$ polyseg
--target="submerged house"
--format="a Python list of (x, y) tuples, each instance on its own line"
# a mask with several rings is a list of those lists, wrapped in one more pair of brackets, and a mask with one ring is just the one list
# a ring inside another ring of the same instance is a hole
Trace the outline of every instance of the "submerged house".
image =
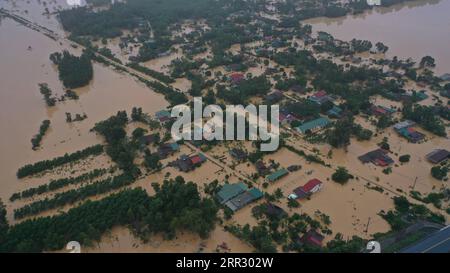
[(406, 120), (395, 124), (393, 127), (395, 130), (399, 130), (405, 128), (411, 127), (411, 126), (415, 125), (415, 122), (408, 120)]
[(329, 96), (328, 95), (326, 91), (322, 90), (317, 92), (310, 97), (308, 99), (311, 101), (316, 103), (320, 105), (323, 104), (327, 102), (331, 102), (333, 99)]
[(178, 167), (179, 170), (183, 172), (188, 172), (195, 169), (195, 168), (200, 166), (207, 160), (205, 156), (201, 153), (197, 154), (199, 155), (188, 156), (186, 155), (182, 155), (179, 159), (175, 161), (170, 164), (172, 166)]
[(232, 157), (239, 161), (243, 161), (247, 159), (248, 154), (246, 152), (241, 149), (235, 148), (234, 148), (229, 151), (231, 152), (229, 152)]
[(158, 154), (161, 159), (167, 158), (170, 154), (171, 155), (180, 150), (180, 148), (178, 144), (176, 143), (164, 143), (166, 144), (161, 144), (158, 148)]
[(327, 118), (323, 117), (321, 117), (304, 123), (296, 128), (297, 131), (303, 134), (307, 133), (308, 132), (315, 132), (324, 128), (332, 122)]
[(395, 162), (387, 155), (388, 151), (380, 148), (375, 150), (358, 157), (358, 158), (361, 162), (365, 164), (370, 162), (378, 166), (384, 167), (392, 164)]
[(245, 77), (243, 73), (232, 73), (229, 78), (232, 84), (237, 84), (241, 82)]
[(434, 164), (437, 164), (442, 162), (450, 158), (450, 153), (448, 150), (444, 149), (437, 149), (426, 155), (427, 160)]
[(339, 107), (334, 105), (331, 109), (326, 112), (327, 115), (332, 118), (340, 118), (342, 115), (343, 110)]
[(392, 114), (395, 113), (396, 110), (391, 108), (389, 108), (382, 106), (378, 106), (372, 105), (370, 109), (370, 113), (371, 115), (380, 116), (387, 116)]
[(401, 122), (394, 125), (394, 128), (397, 133), (408, 140), (409, 141), (413, 143), (417, 143), (425, 138), (425, 135), (417, 131), (412, 127), (415, 123), (411, 121), (407, 120), (402, 122)]
[(288, 198), (291, 199), (302, 199), (306, 198), (322, 189), (323, 183), (318, 179), (313, 179), (309, 181), (306, 184), (295, 189), (294, 188), (293, 194), (290, 194)]
[(279, 219), (284, 217), (288, 215), (282, 208), (274, 204), (270, 203), (266, 203), (265, 205), (264, 203), (264, 213), (267, 217), (272, 218)]
[(145, 145), (149, 145), (155, 143), (159, 141), (159, 134), (155, 133), (156, 134), (151, 134), (143, 136), (141, 139), (141, 143)]
[(270, 170), (264, 163), (264, 162), (260, 160), (255, 163), (255, 166), (259, 175), (261, 176), (265, 176), (265, 175), (269, 174)]
[(277, 90), (269, 94), (265, 97), (266, 102), (270, 104), (273, 104), (278, 102), (283, 99), (283, 95), (282, 92)]
[(255, 188), (251, 188), (251, 189), (240, 194), (231, 199), (224, 204), (233, 211), (236, 211), (257, 200), (263, 197), (263, 194), (259, 189)]
[(324, 239), (324, 236), (319, 233), (315, 230), (311, 229), (306, 233), (304, 235), (300, 240), (302, 243), (313, 246), (320, 247), (322, 246), (322, 243)]
[(248, 190), (248, 189), (247, 185), (242, 182), (237, 182), (239, 183), (229, 184), (225, 184), (218, 193), (217, 192), (216, 198), (220, 204), (223, 204), (231, 199), (236, 196)]
[(161, 110), (157, 112), (156, 111), (155, 115), (157, 119), (160, 123), (164, 123), (170, 121), (172, 119), (171, 114), (169, 111), (165, 110)]
[(280, 169), (267, 176), (265, 180), (267, 181), (265, 182), (274, 182), (278, 180), (287, 175), (288, 175), (289, 172), (285, 169), (284, 168)]
[(397, 130), (398, 134), (405, 138), (409, 141), (413, 143), (415, 143), (419, 142), (425, 138), (425, 135), (417, 131), (413, 128), (411, 127), (407, 127), (409, 128), (403, 128), (399, 130)]

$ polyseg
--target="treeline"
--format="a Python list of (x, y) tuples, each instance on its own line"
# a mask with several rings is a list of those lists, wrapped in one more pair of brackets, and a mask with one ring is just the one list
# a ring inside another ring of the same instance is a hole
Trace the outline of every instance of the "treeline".
[(141, 65), (138, 63), (131, 63), (126, 66), (128, 66), (147, 75), (156, 79), (164, 83), (169, 84), (175, 82), (172, 78), (160, 72), (153, 70)]
[(402, 196), (396, 196), (392, 199), (394, 200), (395, 209), (387, 212), (380, 213), (380, 216), (389, 223), (393, 231), (399, 231), (407, 227), (411, 224), (417, 221), (422, 219), (441, 224), (445, 224), (445, 217), (442, 215), (431, 211), (425, 206), (421, 204), (416, 204), (410, 203), (406, 197)]
[(42, 194), (59, 189), (66, 186), (80, 183), (88, 180), (92, 180), (97, 177), (101, 176), (107, 173), (109, 169), (95, 169), (89, 172), (80, 175), (75, 177), (63, 178), (55, 180), (51, 180), (48, 184), (44, 184), (37, 187), (30, 188), (23, 191), (12, 194), (9, 200), (12, 202), (19, 199), (27, 198)]
[(39, 133), (34, 136), (31, 140), (32, 145), (32, 149), (34, 150), (40, 146), (41, 141), (43, 137), (47, 131), (50, 125), (50, 120), (44, 120), (41, 125), (39, 131)]
[(39, 84), (40, 92), (44, 97), (44, 99), (47, 105), (48, 106), (50, 107), (55, 105), (56, 103), (56, 98), (54, 97), (52, 97), (52, 91), (48, 86), (46, 83), (41, 83)]
[(446, 132), (445, 126), (436, 114), (434, 108), (426, 106), (418, 105), (413, 106), (411, 105), (406, 105), (403, 109), (403, 114), (404, 118), (412, 120), (416, 122), (422, 126), (426, 130), (435, 134), (439, 136), (445, 137), (447, 135)]
[[(214, 228), (217, 218), (217, 208), (212, 200), (208, 198), (201, 198), (196, 185), (191, 182), (186, 183), (182, 177), (178, 177), (174, 180), (166, 181), (161, 185), (153, 184), (156, 194), (150, 197), (142, 188), (125, 190), (107, 197), (98, 201), (88, 201), (77, 207), (58, 215), (27, 220), (8, 228), (6, 225), (3, 241), (0, 237), (0, 252), (38, 252), (64, 249), (68, 241), (76, 240), (83, 246), (88, 246), (99, 240), (104, 233), (115, 226), (128, 226), (136, 234), (145, 239), (151, 234), (162, 233), (169, 239), (173, 239), (177, 231), (182, 230), (198, 234), (205, 239)], [(0, 236), (2, 231), (0, 224)]]
[(79, 188), (56, 194), (53, 198), (48, 198), (31, 203), (14, 210), (14, 219), (20, 219), (31, 215), (35, 215), (41, 212), (77, 202), (96, 195), (106, 193), (123, 187), (131, 184), (135, 181), (133, 177), (127, 174), (123, 174), (111, 178), (111, 177), (95, 183), (84, 186)]
[(137, 152), (138, 144), (129, 140), (126, 134), (125, 127), (129, 120), (126, 111), (118, 111), (117, 114), (103, 121), (96, 123), (92, 130), (102, 135), (105, 139), (107, 143), (106, 152), (117, 165), (121, 169), (125, 172), (135, 177), (141, 173), (139, 168), (133, 163)]
[(93, 76), (93, 69), (91, 61), (88, 55), (84, 53), (79, 57), (70, 54), (68, 51), (64, 50), (62, 54), (58, 52), (56, 52), (50, 55), (50, 59), (54, 64), (58, 66), (59, 78), (63, 83), (66, 88), (75, 88), (82, 87), (86, 85), (92, 80)]
[(100, 144), (98, 144), (73, 153), (68, 155), (67, 153), (63, 156), (59, 157), (49, 160), (45, 160), (37, 162), (32, 164), (28, 164), (18, 169), (17, 174), (16, 174), (18, 178), (22, 178), (27, 176), (36, 174), (46, 170), (49, 170), (54, 168), (65, 164), (71, 162), (86, 158), (92, 155), (100, 155), (103, 151), (103, 146)]

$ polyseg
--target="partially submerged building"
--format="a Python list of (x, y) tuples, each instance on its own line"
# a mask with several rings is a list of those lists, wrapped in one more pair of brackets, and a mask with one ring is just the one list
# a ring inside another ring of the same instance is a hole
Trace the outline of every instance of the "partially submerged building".
[(230, 155), (235, 159), (239, 161), (245, 161), (247, 159), (248, 155), (244, 150), (236, 148), (234, 148), (229, 151)]
[(169, 165), (177, 167), (180, 171), (184, 172), (188, 172), (202, 165), (207, 160), (205, 156), (201, 153), (199, 153), (199, 154), (191, 156), (183, 155), (178, 159)]
[(294, 189), (293, 193), (289, 195), (288, 199), (302, 199), (306, 198), (322, 189), (323, 183), (318, 179), (313, 179), (309, 181), (306, 184), (295, 189)]
[(303, 134), (310, 132), (311, 133), (315, 132), (324, 128), (330, 124), (331, 122), (330, 120), (324, 117), (320, 117), (320, 118), (315, 119), (304, 123), (297, 127), (296, 128), (297, 131)]
[(271, 182), (271, 183), (276, 181), (287, 175), (288, 175), (289, 172), (285, 169), (283, 168), (274, 172), (266, 177), (266, 182)]
[(180, 149), (179, 145), (175, 142), (173, 143), (167, 143), (161, 144), (158, 148), (158, 154), (161, 159), (167, 158), (169, 156), (180, 150)]
[(246, 184), (242, 182), (237, 182), (239, 183), (229, 184), (225, 184), (218, 193), (217, 192), (216, 198), (220, 204), (223, 204), (231, 199), (236, 196), (248, 190), (248, 188)]
[(334, 100), (323, 90), (317, 92), (307, 99), (320, 105), (321, 105), (327, 102), (331, 102)]
[(405, 138), (409, 141), (413, 143), (415, 143), (419, 142), (425, 138), (425, 135), (419, 132), (412, 127), (416, 124), (412, 121), (406, 120), (407, 121), (400, 122), (396, 124), (393, 126), (395, 131), (401, 136)]
[(155, 115), (157, 119), (160, 123), (164, 123), (169, 121), (172, 120), (171, 113), (169, 111), (165, 110), (161, 110), (157, 112), (156, 111)]
[(250, 189), (240, 194), (239, 194), (225, 203), (225, 205), (233, 211), (236, 211), (257, 200), (263, 197), (263, 193), (258, 189), (256, 188), (252, 188)]
[(375, 150), (358, 157), (358, 158), (361, 162), (365, 164), (370, 162), (378, 166), (384, 167), (394, 163), (393, 159), (388, 156), (388, 151), (380, 148)]
[(446, 160), (450, 157), (450, 153), (448, 150), (444, 149), (437, 149), (426, 155), (427, 160), (434, 164), (437, 164), (442, 162)]

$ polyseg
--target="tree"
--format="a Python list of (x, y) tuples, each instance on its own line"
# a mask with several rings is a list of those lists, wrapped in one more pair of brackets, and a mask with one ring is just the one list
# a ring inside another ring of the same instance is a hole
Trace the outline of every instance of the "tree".
[(433, 57), (426, 55), (428, 56), (424, 56), (421, 60), (419, 65), (421, 68), (430, 67), (435, 67), (435, 59)]
[(72, 55), (67, 51), (65, 50), (62, 55), (63, 56), (52, 54), (50, 58), (58, 67), (59, 74), (59, 78), (63, 83), (66, 88), (76, 88), (84, 86), (88, 84), (92, 80), (93, 76), (93, 69), (92, 64), (90, 58), (88, 54), (84, 53), (79, 57)]
[(447, 175), (448, 171), (448, 167), (446, 166), (435, 166), (431, 168), (431, 175), (435, 178), (439, 180), (444, 180), (444, 179)]
[(3, 250), (2, 247), (5, 241), (6, 241), (8, 229), (9, 228), (8, 223), (6, 217), (7, 212), (5, 207), (1, 200), (0, 201), (0, 253), (4, 251)]
[(410, 161), (410, 158), (411, 156), (407, 154), (403, 155), (402, 154), (399, 158), (399, 160), (401, 163), (405, 163)]
[(161, 168), (162, 164), (160, 163), (160, 159), (158, 155), (159, 154), (153, 153), (155, 154), (151, 154), (145, 155), (144, 159), (144, 163), (147, 168), (151, 170), (156, 170)]
[(350, 138), (353, 126), (353, 122), (351, 118), (347, 117), (337, 121), (335, 124), (334, 129), (328, 130), (327, 135), (328, 143), (334, 147), (338, 148), (349, 145), (350, 143)]
[(349, 174), (348, 170), (344, 167), (338, 167), (336, 171), (332, 174), (332, 180), (338, 183), (343, 184), (347, 183), (349, 179), (353, 179), (354, 178), (353, 175)]
[(138, 140), (144, 136), (147, 131), (147, 130), (140, 127), (139, 127), (135, 129), (134, 129), (132, 133), (133, 139)]

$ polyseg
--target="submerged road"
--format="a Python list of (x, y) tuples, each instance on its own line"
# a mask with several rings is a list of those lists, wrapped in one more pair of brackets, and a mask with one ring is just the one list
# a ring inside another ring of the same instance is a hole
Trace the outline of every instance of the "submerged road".
[(400, 253), (450, 253), (450, 225), (430, 235), (424, 239), (413, 245), (405, 248), (400, 251)]

